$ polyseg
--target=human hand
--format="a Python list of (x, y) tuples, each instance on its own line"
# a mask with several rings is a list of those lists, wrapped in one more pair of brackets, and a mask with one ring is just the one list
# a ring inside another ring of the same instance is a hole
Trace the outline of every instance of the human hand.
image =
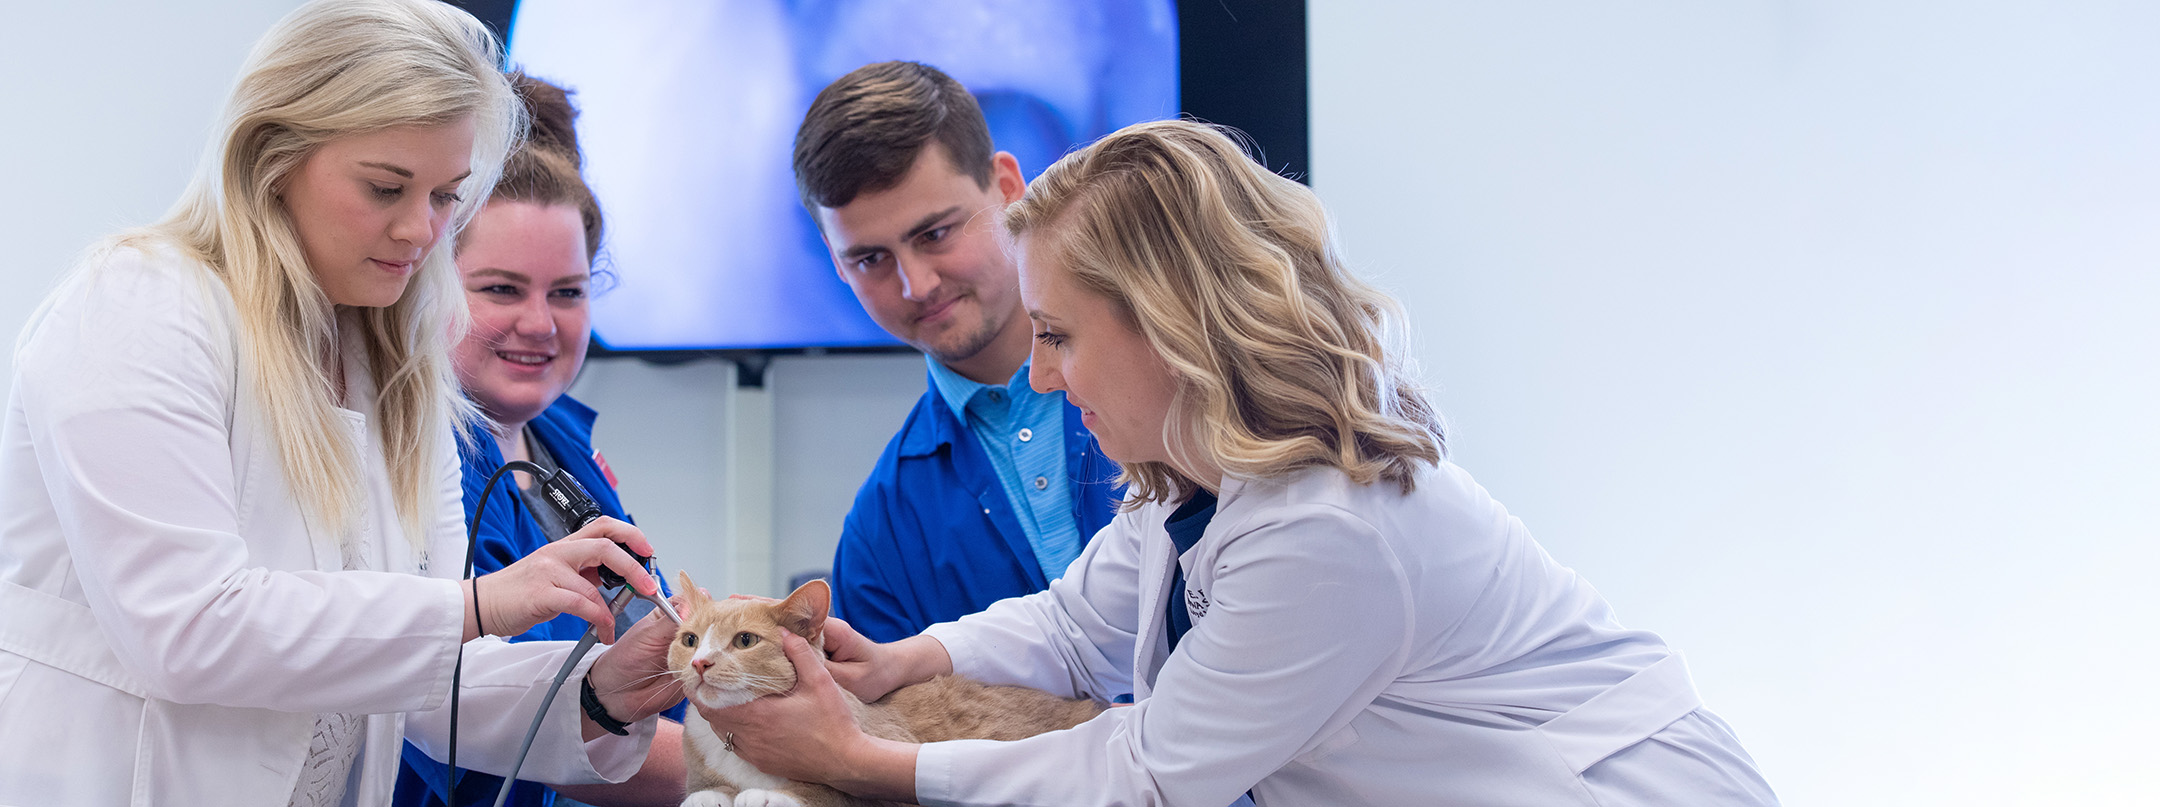
[(899, 688), (953, 672), (951, 658), (941, 642), (927, 635), (919, 635), (889, 643), (875, 643), (856, 631), (841, 618), (827, 617), (824, 630), (824, 642), (830, 673), (839, 684), (865, 702), (874, 702)]
[(846, 698), (814, 648), (793, 632), (782, 632), (783, 650), (796, 670), (796, 684), (789, 692), (764, 696), (736, 706), (714, 710), (691, 701), (717, 734), (728, 738), (735, 754), (762, 772), (791, 779), (825, 783), (833, 781), (844, 767), (841, 763), (850, 750), (866, 739)]
[[(668, 666), (668, 653), (678, 631), (674, 622), (655, 610), (630, 628), (614, 645), (596, 658), (588, 673), (597, 695), (609, 715), (625, 723), (631, 723), (655, 715), (681, 701), (684, 695), (681, 685)], [(680, 608), (688, 606), (679, 596), (671, 601)]]
[(604, 565), (622, 575), (630, 585), (643, 592), (657, 592), (657, 584), (616, 541), (643, 554), (651, 551), (641, 532), (629, 524), (604, 517), (563, 539), (550, 543), (505, 568), (467, 583), (468, 610), (478, 615), (469, 625), (495, 635), (514, 636), (564, 612), (577, 616), (595, 626), (602, 637), (614, 636), (614, 618), (598, 589), (597, 568)]
[(907, 682), (899, 680), (897, 665), (881, 663), (881, 654), (888, 646), (871, 641), (856, 631), (845, 621), (836, 617), (827, 617), (823, 630), (825, 651), (828, 658), (826, 665), (834, 681), (864, 702), (877, 701)]
[[(634, 525), (606, 516), (602, 516), (566, 536), (563, 540), (594, 538), (604, 538), (620, 545), (639, 556), (650, 558), (655, 554), (653, 548), (640, 529)], [(657, 581), (652, 581), (649, 586), (635, 586), (640, 592), (657, 594), (660, 590)], [(650, 576), (643, 567), (632, 563), (640, 578), (650, 580)], [(626, 578), (631, 578), (630, 573), (612, 564), (607, 564)]]

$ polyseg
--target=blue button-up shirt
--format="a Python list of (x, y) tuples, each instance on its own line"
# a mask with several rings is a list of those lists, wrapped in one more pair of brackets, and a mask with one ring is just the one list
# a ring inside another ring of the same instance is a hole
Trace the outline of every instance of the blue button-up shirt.
[(1056, 580), (1077, 556), (1083, 543), (1072, 514), (1072, 501), (1064, 453), (1063, 394), (1038, 394), (1029, 383), (1029, 364), (1025, 364), (1002, 386), (985, 385), (960, 375), (934, 359), (926, 359), (941, 398), (978, 439), (991, 463), (1045, 578)]
[[(833, 613), (874, 641), (892, 641), (915, 635), (929, 625), (979, 611), (997, 600), (1042, 590), (1048, 583), (998, 473), (981, 442), (945, 401), (932, 378), (926, 390), (870, 472), (844, 522), (832, 569)], [(1114, 484), (1118, 472), (1080, 423), (1080, 411), (1054, 394), (1063, 413), (1059, 434), (1071, 505), (1069, 509), (1083, 543), (1111, 520), (1123, 491)]]

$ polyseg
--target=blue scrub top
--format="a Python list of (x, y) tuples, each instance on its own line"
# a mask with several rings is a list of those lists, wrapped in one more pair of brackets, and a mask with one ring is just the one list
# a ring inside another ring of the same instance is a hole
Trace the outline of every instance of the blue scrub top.
[[(590, 442), (596, 412), (565, 395), (527, 425), (528, 432), (554, 459), (561, 469), (572, 474), (608, 516), (633, 524)], [(506, 475), (495, 487), (487, 503), (484, 521), (478, 526), (474, 562), (476, 576), (497, 571), (549, 543), (547, 537), (521, 501), (511, 477)], [(447, 768), (407, 742), (402, 751), (403, 763), (392, 803), (398, 807), (432, 807), (444, 804)], [(460, 444), (464, 510), (469, 525), (487, 481), (505, 462), (494, 437), (483, 432)], [(507, 640), (514, 642), (541, 640), (578, 641), (590, 625), (586, 621), (566, 613)], [(492, 805), (502, 780), (496, 776), (468, 770), (459, 775), (456, 805)], [(555, 802), (555, 793), (539, 783), (522, 781), (514, 786), (508, 804), (523, 807), (547, 807)], [(663, 714), (679, 723), (685, 706), (678, 704)], [(577, 697), (568, 683), (556, 698)]]
[[(915, 635), (927, 626), (977, 612), (998, 600), (1042, 590), (1049, 584), (999, 478), (979, 441), (942, 400), (933, 380), (862, 486), (845, 521), (833, 564), (834, 612), (871, 640), (885, 642)], [(1119, 471), (1081, 424), (1079, 409), (1061, 402), (1072, 515), (1083, 545), (1111, 521), (1124, 490), (1113, 483)]]

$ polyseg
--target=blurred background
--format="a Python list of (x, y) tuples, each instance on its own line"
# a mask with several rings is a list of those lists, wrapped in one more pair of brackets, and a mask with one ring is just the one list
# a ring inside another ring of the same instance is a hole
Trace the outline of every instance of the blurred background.
[[(1706, 702), (1730, 721), (1788, 805), (2146, 805), (2159, 803), (2160, 713), (2151, 683), (2160, 664), (2160, 612), (2149, 577), (2160, 551), (2160, 6), (2104, 0), (1681, 2), (1312, 2), (1308, 8), (1312, 184), (1332, 209), (1351, 263), (1409, 307), (1424, 377), (1450, 421), (1453, 457), (1522, 518), (1552, 554), (1596, 583), (1628, 625), (1656, 630), (1687, 654)], [(741, 591), (774, 593), (790, 574), (824, 567), (852, 493), (924, 384), (918, 355), (780, 356), (757, 389), (739, 388), (734, 364), (592, 361), (574, 393), (602, 412), (596, 437), (622, 481), (623, 498), (672, 566)], [(13, 334), (77, 251), (104, 233), (155, 219), (179, 194), (244, 53), (291, 0), (13, 3), (0, 10), (3, 173), (0, 332)]]

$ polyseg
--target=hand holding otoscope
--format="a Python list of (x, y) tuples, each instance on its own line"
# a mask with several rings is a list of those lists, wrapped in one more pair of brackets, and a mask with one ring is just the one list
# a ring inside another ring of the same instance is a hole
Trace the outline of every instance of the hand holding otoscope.
[[(604, 516), (604, 512), (575, 478), (565, 473), (556, 473), (540, 481), (543, 497), (564, 521), (573, 526), (573, 531), (581, 529)], [(646, 600), (678, 626), (683, 620), (666, 598), (659, 596), (658, 588), (651, 594), (636, 592), (618, 572), (604, 565), (597, 568), (602, 586), (621, 589), (610, 606), (613, 614), (619, 616), (632, 596)], [(625, 545), (625, 550), (658, 581), (660, 577), (649, 556), (640, 555)]]
[[(603, 564), (595, 568), (601, 586), (618, 588), (602, 619), (599, 613), (587, 614), (585, 608), (564, 608), (565, 612), (583, 617), (592, 624), (565, 659), (532, 720), (511, 770), (504, 779), (495, 804), (503, 806), (550, 706), (567, 677), (607, 630), (608, 639), (614, 639), (613, 625), (633, 597), (646, 599), (665, 617), (679, 626), (682, 618), (662, 595), (657, 584), (660, 576), (651, 559), (618, 541), (616, 545), (631, 556), (655, 581), (653, 594), (639, 593), (620, 573)], [(552, 471), (525, 461), (510, 461), (500, 468), (484, 488), (473, 520), (475, 531), (485, 508), (488, 495), (502, 476), (514, 470), (532, 474), (540, 483), (541, 497), (572, 530), (573, 535), (604, 517), (604, 513), (580, 484), (567, 473)], [(581, 706), (594, 725), (617, 735), (628, 734), (628, 722), (617, 720), (601, 702), (589, 672), (581, 684)], [(456, 724), (454, 684), (449, 758), (450, 776), (456, 777)], [(671, 680), (662, 675), (645, 677), (671, 685)], [(472, 560), (468, 557), (466, 568), (470, 573)]]
[[(610, 600), (618, 593), (603, 587), (621, 585), (624, 577), (657, 576), (643, 569), (646, 561), (633, 547), (645, 548), (634, 527), (611, 519), (602, 519), (564, 538), (545, 544), (502, 568), (466, 582), (471, 591), (474, 613), (466, 619), (467, 640), (483, 635), (515, 637), (564, 613), (603, 627), (603, 642), (617, 635), (612, 629), (624, 622), (610, 613)], [(636, 584), (658, 591), (658, 581), (638, 580)]]

